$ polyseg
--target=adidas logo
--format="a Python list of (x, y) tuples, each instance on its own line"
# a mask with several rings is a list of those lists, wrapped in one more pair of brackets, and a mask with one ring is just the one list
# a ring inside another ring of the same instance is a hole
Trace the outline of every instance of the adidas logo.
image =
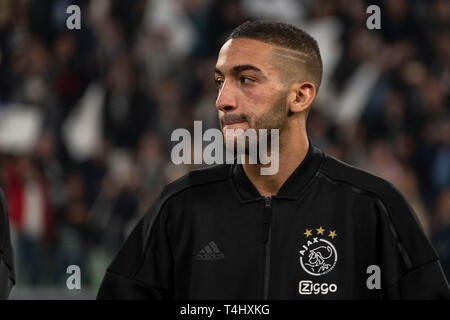
[(215, 260), (224, 259), (224, 254), (222, 253), (221, 252), (213, 240), (201, 250), (199, 252), (196, 256), (196, 260)]

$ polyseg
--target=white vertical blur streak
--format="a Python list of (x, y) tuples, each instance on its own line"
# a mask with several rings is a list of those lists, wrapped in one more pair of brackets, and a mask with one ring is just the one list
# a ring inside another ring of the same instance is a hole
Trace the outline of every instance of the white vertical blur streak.
[(81, 161), (88, 159), (91, 156), (97, 152), (101, 138), (101, 110), (104, 99), (104, 91), (101, 85), (96, 83), (89, 86), (77, 106), (72, 111), (65, 122), (62, 129), (63, 134), (63, 138), (70, 153), (76, 160)]
[(353, 124), (358, 121), (361, 114), (362, 113), (371, 93), (379, 78), (381, 71), (372, 64), (370, 63), (362, 63), (352, 75), (347, 82), (341, 94), (335, 104), (331, 109), (335, 111), (337, 122), (341, 125), (346, 125)]
[(318, 43), (321, 55), (323, 66), (323, 70), (322, 81), (318, 96), (316, 98), (319, 103), (318, 106), (321, 107), (323, 112), (328, 113), (330, 104), (335, 100), (334, 92), (330, 87), (331, 77), (342, 55), (342, 46), (341, 37), (343, 30), (342, 23), (337, 19), (333, 17), (328, 17), (308, 21), (307, 23), (297, 25), (312, 36)]
[(44, 227), (45, 212), (43, 196), (42, 192), (39, 186), (35, 181), (29, 181), (25, 184), (24, 197), (23, 222), (22, 227), (23, 232), (28, 236), (34, 240), (38, 241), (42, 235), (44, 231), (45, 225)]

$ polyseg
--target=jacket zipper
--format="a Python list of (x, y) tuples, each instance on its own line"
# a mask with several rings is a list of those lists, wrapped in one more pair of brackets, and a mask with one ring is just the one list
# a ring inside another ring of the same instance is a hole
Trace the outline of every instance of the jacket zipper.
[(264, 286), (263, 299), (267, 301), (269, 294), (269, 288), (270, 266), (270, 259), (271, 251), (270, 253), (271, 245), (271, 232), (272, 212), (272, 208), (271, 203), (272, 197), (265, 197), (265, 202), (263, 218), (263, 242), (265, 245), (265, 255), (264, 278)]

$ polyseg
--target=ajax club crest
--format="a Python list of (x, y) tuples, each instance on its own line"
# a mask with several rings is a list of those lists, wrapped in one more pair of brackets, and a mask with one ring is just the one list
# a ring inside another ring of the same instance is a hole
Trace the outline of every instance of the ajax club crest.
[(305, 272), (311, 275), (316, 276), (324, 275), (334, 269), (338, 259), (337, 250), (331, 242), (337, 235), (335, 230), (331, 231), (328, 231), (328, 237), (324, 232), (326, 230), (321, 227), (316, 229), (315, 236), (312, 229), (306, 229), (304, 234), (306, 237), (306, 243), (303, 244), (300, 251), (300, 263)]

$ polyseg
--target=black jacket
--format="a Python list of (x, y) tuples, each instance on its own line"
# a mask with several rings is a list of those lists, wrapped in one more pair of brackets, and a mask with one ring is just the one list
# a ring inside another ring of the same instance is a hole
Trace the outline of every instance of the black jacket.
[(8, 212), (6, 201), (3, 193), (0, 189), (0, 299), (7, 299), (12, 288), (15, 282), (15, 277), (13, 259), (13, 252), (11, 244), (9, 225), (9, 221)]
[(450, 298), (450, 291), (436, 253), (421, 228), (412, 210), (403, 197), (390, 183), (339, 161), (311, 146), (305, 159), (284, 184), (276, 196), (262, 198), (245, 174), (241, 164), (221, 165), (193, 171), (165, 187), (160, 196), (137, 226), (107, 270), (98, 295), (99, 299), (418, 299)]

